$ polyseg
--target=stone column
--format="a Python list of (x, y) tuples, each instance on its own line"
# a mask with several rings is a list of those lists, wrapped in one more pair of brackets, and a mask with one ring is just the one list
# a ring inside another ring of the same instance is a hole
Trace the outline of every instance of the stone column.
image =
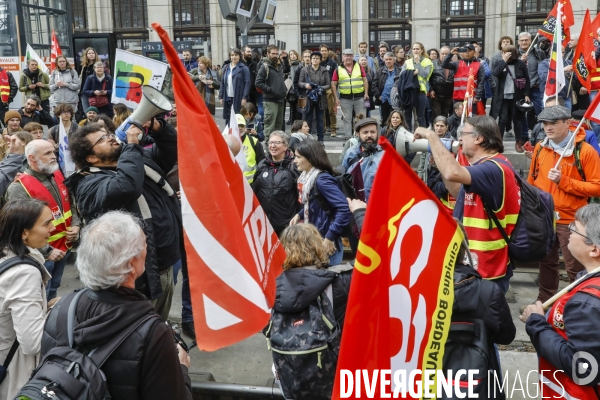
[(434, 48), (439, 48), (440, 40), (440, 34), (441, 24), (440, 20), (441, 16), (441, 9), (440, 2), (436, 1), (430, 2), (421, 2), (417, 0), (412, 2), (412, 15), (411, 19), (412, 23), (411, 43), (420, 42), (424, 45), (425, 49)]
[(358, 53), (358, 44), (363, 41), (369, 43), (369, 5), (368, 1), (354, 1), (352, 4), (352, 8), (351, 12), (352, 16), (352, 25), (351, 29), (353, 50)]
[(95, 33), (112, 32), (114, 28), (114, 22), (113, 7), (112, 2), (101, 0), (87, 0), (88, 24), (90, 34), (91, 33)]
[(486, 19), (484, 47), (484, 54), (489, 58), (498, 51), (497, 47), (499, 39), (503, 36), (508, 36), (515, 38), (518, 33), (516, 30), (516, 16), (517, 0), (507, 0), (501, 1), (487, 0), (485, 5), (486, 9), (486, 14), (491, 15), (498, 15), (501, 17), (490, 18)]
[[(172, 0), (147, 0), (148, 18), (148, 23), (149, 25), (155, 22), (160, 23), (168, 34), (170, 39), (174, 41), (174, 31), (173, 33), (174, 20)], [(149, 35), (149, 41), (161, 41), (158, 35), (153, 29)]]
[(302, 49), (301, 45), (302, 41), (300, 25), (301, 21), (301, 16), (300, 1), (296, 0), (278, 0), (278, 5), (275, 16), (274, 33), (275, 39), (286, 42), (286, 51), (295, 50), (300, 54)]
[(236, 40), (235, 22), (229, 21), (224, 19), (217, 1), (211, 1), (209, 4), (210, 19), (211, 47), (211, 55), (210, 55), (213, 65), (218, 64), (222, 65), (224, 60), (228, 59), (228, 56), (230, 47), (238, 47), (239, 45)]

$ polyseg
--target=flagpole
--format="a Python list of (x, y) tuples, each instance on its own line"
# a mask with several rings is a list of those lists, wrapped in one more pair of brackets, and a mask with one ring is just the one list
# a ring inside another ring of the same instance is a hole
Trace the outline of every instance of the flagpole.
[(20, 64), (21, 66), (21, 59), (22, 55), (21, 46), (20, 33), (20, 29), (19, 25), (18, 16), (15, 16), (16, 29), (18, 44), (19, 66)]
[(534, 39), (530, 45), (530, 46), (525, 54), (527, 56), (531, 49), (534, 45), (539, 36), (539, 32), (538, 32), (535, 37)]
[[(560, 3), (557, 8), (556, 28), (555, 31), (554, 36), (559, 35), (559, 41), (557, 41), (557, 37), (553, 37), (553, 47), (556, 42), (556, 55), (561, 54), (561, 61), (564, 69), (564, 62), (562, 56), (562, 50), (561, 46), (562, 42), (562, 28), (561, 23), (562, 19), (562, 8)], [(558, 86), (558, 76), (556, 76), (557, 81), (556, 82), (555, 91), (556, 93), (555, 98), (556, 104), (559, 104), (559, 100), (558, 97), (559, 93)], [(564, 70), (563, 72), (563, 80), (564, 78)], [(558, 67), (555, 68), (558, 70)]]
[(559, 165), (561, 162), (567, 149), (572, 146), (577, 135), (578, 130), (581, 128), (586, 118), (582, 118), (573, 134), (573, 135), (565, 147), (554, 168), (554, 169), (558, 169)]
[(550, 298), (550, 299), (543, 303), (543, 308), (546, 312), (558, 299), (578, 285), (579, 285), (582, 280), (593, 274), (600, 272), (600, 266), (592, 271), (581, 277), (572, 283)]

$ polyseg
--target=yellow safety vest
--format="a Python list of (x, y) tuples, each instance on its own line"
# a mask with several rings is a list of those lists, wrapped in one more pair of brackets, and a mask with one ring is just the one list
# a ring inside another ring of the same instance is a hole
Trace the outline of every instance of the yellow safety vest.
[(354, 94), (360, 94), (364, 93), (364, 84), (360, 65), (354, 61), (354, 66), (352, 71), (352, 75), (349, 75), (347, 70), (345, 66), (341, 65), (338, 68), (338, 86), (341, 94), (347, 95)]
[[(425, 79), (418, 74), (418, 79), (421, 92), (427, 93), (427, 82), (432, 74), (434, 68), (431, 68), (428, 75)], [(426, 58), (421, 59), (420, 64), (423, 68), (427, 68), (428, 66), (432, 66), (433, 64), (430, 59)], [(412, 59), (405, 60), (405, 65), (407, 70), (416, 70)]]
[(256, 154), (253, 145), (251, 138), (250, 140), (251, 135), (247, 134), (242, 144), (243, 150), (245, 154), (247, 166), (243, 166), (243, 173), (248, 182), (250, 185), (253, 181), (256, 170)]

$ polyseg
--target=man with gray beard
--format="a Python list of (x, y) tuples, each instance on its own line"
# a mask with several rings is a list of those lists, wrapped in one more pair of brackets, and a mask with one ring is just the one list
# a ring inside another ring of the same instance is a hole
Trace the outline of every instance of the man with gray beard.
[(64, 268), (68, 260), (73, 242), (78, 240), (81, 222), (74, 206), (72, 210), (70, 196), (66, 187), (63, 183), (64, 177), (60, 171), (53, 145), (44, 140), (33, 140), (25, 148), (25, 155), (29, 165), (23, 174), (18, 175), (16, 179), (7, 189), (6, 199), (11, 200), (35, 198), (48, 203), (53, 215), (53, 224), (55, 228), (48, 240), (47, 246), (40, 251), (46, 259), (45, 267), (52, 276), (51, 280), (47, 286), (47, 296), (48, 302), (57, 296), (57, 291), (60, 286)]

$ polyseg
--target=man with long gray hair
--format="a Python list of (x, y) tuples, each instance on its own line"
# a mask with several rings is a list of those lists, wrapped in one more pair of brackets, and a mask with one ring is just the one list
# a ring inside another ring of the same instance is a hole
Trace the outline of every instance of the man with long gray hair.
[[(157, 399), (191, 399), (191, 383), (187, 372), (190, 364), (190, 358), (180, 345), (175, 346), (170, 328), (165, 324), (144, 295), (135, 289), (135, 281), (144, 273), (146, 254), (146, 237), (140, 225), (141, 221), (130, 214), (119, 211), (110, 211), (96, 219), (84, 229), (76, 263), (82, 284), (88, 289), (78, 298), (73, 329), (74, 343), (85, 350), (94, 349), (106, 343), (129, 327), (139, 325), (115, 350), (103, 365), (102, 370), (106, 377), (107, 387), (112, 399)], [(41, 352), (42, 356), (61, 343), (66, 334), (66, 322), (60, 318), (60, 306), (48, 316), (43, 336)], [(69, 301), (70, 294), (60, 302)]]

